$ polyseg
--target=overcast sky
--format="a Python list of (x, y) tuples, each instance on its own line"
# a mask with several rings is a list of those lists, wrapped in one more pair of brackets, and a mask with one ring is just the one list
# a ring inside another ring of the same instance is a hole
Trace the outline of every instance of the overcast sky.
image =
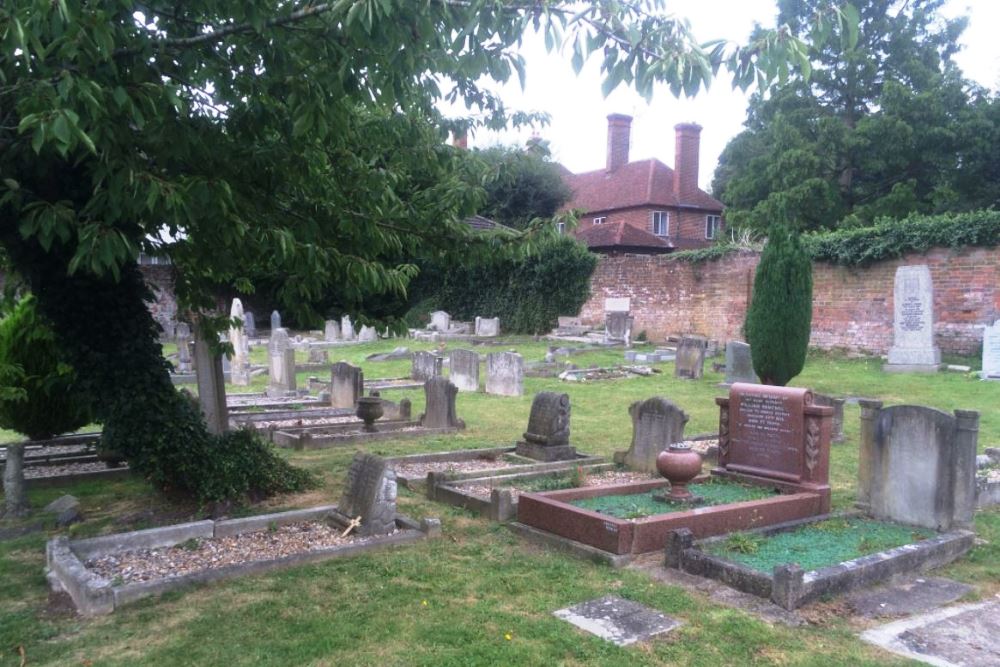
[[(657, 88), (650, 104), (622, 85), (606, 99), (601, 96), (599, 60), (596, 53), (578, 77), (566, 57), (546, 52), (540, 38), (527, 38), (522, 51), (527, 61), (526, 89), (522, 91), (516, 80), (499, 91), (510, 109), (548, 112), (552, 124), (537, 132), (551, 142), (554, 158), (575, 172), (597, 169), (605, 165), (606, 117), (609, 113), (625, 113), (634, 116), (630, 157), (632, 161), (655, 157), (672, 166), (674, 153), (674, 124), (692, 120), (702, 125), (700, 183), (707, 190), (719, 156), (729, 139), (741, 131), (747, 104), (746, 94), (732, 90), (727, 72), (722, 71), (710, 90), (690, 99), (675, 99), (665, 87)], [(995, 90), (1000, 86), (1000, 41), (996, 29), (1000, 24), (1000, 0), (950, 0), (946, 6), (946, 16), (968, 15), (971, 23), (962, 38), (963, 51), (956, 58), (966, 77)], [(744, 43), (756, 22), (773, 27), (776, 10), (775, 0), (670, 0), (667, 4), (670, 11), (688, 18), (699, 41), (722, 38)], [(498, 143), (523, 144), (533, 133), (528, 129), (500, 134), (481, 131), (470, 139), (470, 145), (482, 147)]]

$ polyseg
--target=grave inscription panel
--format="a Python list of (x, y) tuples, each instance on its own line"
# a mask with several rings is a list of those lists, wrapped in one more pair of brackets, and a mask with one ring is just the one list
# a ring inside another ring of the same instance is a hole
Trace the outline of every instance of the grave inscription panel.
[(805, 389), (736, 383), (733, 387), (730, 397), (730, 434), (729, 467), (791, 481), (798, 481), (801, 477), (805, 423), (804, 407), (811, 403), (811, 393)]

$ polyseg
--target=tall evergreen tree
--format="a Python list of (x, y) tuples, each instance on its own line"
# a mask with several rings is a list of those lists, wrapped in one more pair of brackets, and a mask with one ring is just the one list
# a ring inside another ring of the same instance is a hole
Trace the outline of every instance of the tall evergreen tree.
[(799, 235), (782, 224), (775, 224), (771, 228), (756, 271), (750, 306), (747, 313), (745, 332), (748, 342), (751, 346), (754, 369), (764, 384), (783, 386), (803, 370), (811, 331), (812, 299), (812, 262), (800, 242)]

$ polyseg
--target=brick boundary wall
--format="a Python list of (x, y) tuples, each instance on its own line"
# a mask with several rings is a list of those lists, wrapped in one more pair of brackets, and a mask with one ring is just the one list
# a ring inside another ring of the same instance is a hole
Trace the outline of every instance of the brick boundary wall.
[[(973, 355), (981, 353), (982, 329), (1000, 317), (1000, 248), (933, 249), (925, 253), (912, 253), (864, 267), (847, 267), (818, 262), (814, 264), (813, 318), (810, 345), (823, 349), (838, 349), (884, 355), (893, 342), (893, 286), (896, 267), (908, 264), (929, 264), (934, 290), (935, 342), (946, 353)], [(687, 333), (700, 334), (719, 341), (743, 340), (742, 329), (759, 253), (744, 250), (713, 261), (693, 263), (671, 260), (668, 255), (602, 255), (591, 281), (591, 295), (578, 316), (593, 325), (604, 321), (603, 304), (606, 297), (630, 297), (636, 333), (645, 331), (652, 341)]]

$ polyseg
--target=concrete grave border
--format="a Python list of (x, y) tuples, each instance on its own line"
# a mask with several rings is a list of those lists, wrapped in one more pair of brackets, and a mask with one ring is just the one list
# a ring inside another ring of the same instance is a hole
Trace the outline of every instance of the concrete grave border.
[(361, 432), (362, 421), (303, 428), (275, 430), (271, 435), (271, 440), (276, 447), (298, 450), (310, 450), (330, 448), (347, 445), (398, 439), (411, 439), (458, 432), (463, 427), (424, 428), (419, 420), (376, 421), (377, 432)]
[(116, 586), (86, 568), (83, 562), (94, 557), (133, 549), (175, 546), (190, 539), (225, 537), (266, 529), (271, 526), (336, 518), (336, 506), (330, 505), (236, 519), (215, 521), (207, 520), (72, 541), (64, 536), (53, 538), (46, 545), (46, 575), (53, 589), (68, 592), (81, 616), (93, 616), (109, 614), (120, 607), (140, 599), (194, 584), (252, 575), (283, 568), (361, 554), (439, 535), (441, 530), (439, 519), (426, 518), (418, 523), (403, 515), (396, 515), (397, 534), (368, 539), (362, 543), (335, 546), (293, 554), (280, 558), (246, 562), (215, 569), (199, 570), (185, 575)]
[[(777, 565), (771, 574), (760, 572), (738, 563), (703, 551), (702, 547), (725, 540), (725, 535), (696, 541), (688, 528), (673, 530), (667, 537), (665, 551), (665, 566), (703, 577), (717, 580), (737, 590), (768, 599), (784, 609), (791, 610), (825, 596), (841, 594), (887, 581), (897, 575), (927, 570), (945, 565), (964, 555), (974, 544), (975, 534), (970, 531), (958, 530), (942, 533), (936, 537), (876, 553), (815, 570), (806, 571), (795, 564)], [(759, 535), (769, 536), (828, 519), (861, 516), (857, 513), (825, 515), (787, 522), (742, 532)]]

